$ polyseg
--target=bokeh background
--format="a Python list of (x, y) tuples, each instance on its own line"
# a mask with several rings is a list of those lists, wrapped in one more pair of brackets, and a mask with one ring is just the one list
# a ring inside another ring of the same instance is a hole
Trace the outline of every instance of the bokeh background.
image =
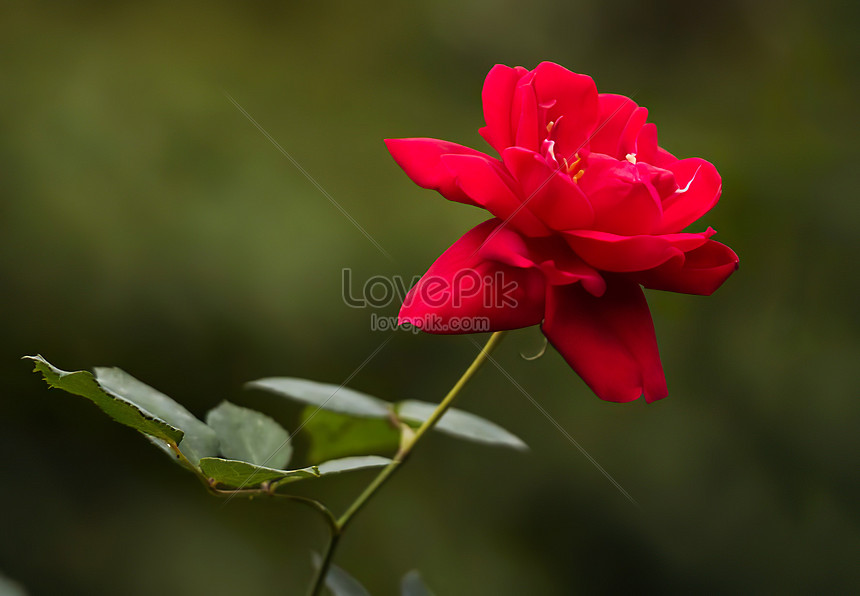
[[(133, 431), (112, 423), (86, 401), (49, 390), (19, 357), (38, 352), (66, 370), (116, 364), (179, 400), (200, 416), (223, 399), (266, 410), (289, 428), (296, 427), (299, 408), (240, 388), (244, 380), (292, 374), (340, 384), (388, 337), (369, 328), (371, 311), (347, 308), (341, 298), (341, 269), (351, 267), (357, 280), (380, 274), (413, 277), (483, 214), (411, 185), (384, 150), (384, 137), (433, 136), (482, 148), (480, 90), (484, 75), (496, 62), (533, 66), (545, 58), (593, 76), (601, 90), (629, 94), (651, 110), (664, 146), (679, 155), (710, 158), (724, 175), (723, 200), (705, 220), (741, 257), (741, 269), (713, 298), (649, 294), (672, 396), (656, 404), (615, 405), (597, 400), (555, 352), (528, 363), (518, 354), (538, 351), (541, 337), (533, 329), (512, 334), (499, 351), (499, 362), (642, 506), (635, 508), (496, 369), (486, 367), (458, 404), (502, 424), (527, 440), (532, 451), (520, 454), (433, 437), (349, 530), (336, 559), (376, 594), (393, 594), (403, 572), (416, 567), (438, 594), (713, 593), (856, 593), (860, 539), (857, 424), (858, 319), (857, 12), (851, 2), (633, 2), (437, 0), (430, 2), (95, 3), (5, 3), (0, 10), (0, 309), (2, 313), (0, 433), (0, 571), (36, 594), (302, 594), (310, 574), (310, 553), (323, 545), (325, 529), (307, 510), (281, 503), (218, 501)], [(352, 380), (351, 386), (388, 399), (438, 400), (476, 353), (466, 337), (432, 337), (399, 332)], [(395, 258), (389, 261), (229, 102), (228, 92)], [(297, 488), (342, 508), (372, 476), (358, 473)]]

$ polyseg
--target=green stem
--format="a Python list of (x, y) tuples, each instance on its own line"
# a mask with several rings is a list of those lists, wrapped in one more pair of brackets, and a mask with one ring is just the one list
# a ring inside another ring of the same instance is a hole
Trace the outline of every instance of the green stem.
[(333, 536), (337, 533), (337, 523), (335, 517), (327, 507), (321, 503), (313, 499), (291, 495), (274, 493), (274, 496), (283, 497), (296, 502), (304, 504), (319, 512), (326, 521)]
[(503, 338), (504, 332), (495, 332), (471, 364), (429, 417), (412, 435), (405, 440), (392, 460), (354, 501), (332, 527), (331, 539), (310, 592), (311, 596), (317, 596), (321, 590), (336, 547), (344, 530), (358, 512), (362, 509), (408, 457), (418, 442), (441, 418), (450, 407), (463, 388), (487, 359), (489, 355), (498, 345)]
[(238, 497), (252, 498), (257, 497), (279, 497), (301, 503), (313, 509), (322, 515), (333, 534), (338, 531), (337, 520), (328, 508), (316, 500), (296, 495), (275, 492), (277, 487), (244, 489), (219, 489), (201, 472), (199, 468), (190, 462), (179, 449), (177, 443), (169, 442), (168, 446), (174, 453), (180, 463), (194, 473), (210, 493), (216, 496), (231, 498)]

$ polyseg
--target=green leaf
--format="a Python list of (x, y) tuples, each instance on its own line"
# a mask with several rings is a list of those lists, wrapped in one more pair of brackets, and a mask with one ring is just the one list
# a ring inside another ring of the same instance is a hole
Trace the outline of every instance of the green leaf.
[[(326, 574), (325, 581), (325, 585), (331, 592), (332, 596), (370, 596), (369, 592), (365, 589), (361, 583), (344, 570), (336, 565), (331, 564)], [(321, 559), (318, 554), (313, 553), (313, 561), (315, 569), (319, 569), (321, 563)]]
[[(389, 448), (391, 435), (385, 433), (381, 424), (374, 428), (353, 424), (326, 415), (314, 423), (315, 419), (321, 416), (320, 408), (347, 416), (367, 418), (389, 418), (393, 407), (399, 419), (412, 424), (421, 424), (431, 416), (438, 405), (419, 401), (407, 400), (394, 405), (383, 400), (353, 390), (346, 387), (320, 383), (304, 379), (281, 377), (272, 377), (246, 383), (246, 387), (266, 390), (314, 406), (310, 413), (307, 409), (303, 414), (312, 434), (310, 455), (314, 461), (326, 456)], [(467, 440), (524, 450), (528, 447), (521, 439), (496, 424), (473, 414), (450, 408), (434, 428), (440, 431)], [(342, 439), (344, 443), (342, 450), (339, 443)]]
[[(439, 431), (461, 438), (477, 442), (494, 445), (505, 446), (521, 450), (527, 449), (527, 445), (519, 438), (503, 428), (485, 419), (471, 413), (452, 408), (448, 410), (438, 422), (435, 427)], [(427, 420), (436, 409), (437, 405), (420, 401), (408, 400), (397, 404), (396, 409), (398, 417), (402, 420), (419, 424)]]
[(322, 476), (360, 469), (387, 465), (391, 460), (387, 458), (376, 456), (367, 456), (332, 460), (319, 465), (293, 470), (280, 470), (263, 466), (257, 466), (243, 461), (231, 460), (220, 458), (204, 458), (200, 460), (200, 468), (206, 477), (218, 484), (231, 488), (254, 488), (264, 483), (281, 484), (309, 478), (317, 478)]
[(321, 475), (327, 475), (360, 469), (385, 466), (393, 461), (389, 458), (373, 455), (362, 456), (349, 457), (326, 461), (320, 464), (316, 467)]
[(178, 444), (183, 440), (184, 432), (168, 423), (153, 413), (136, 404), (131, 400), (100, 385), (92, 374), (86, 371), (67, 372), (54, 367), (39, 355), (24, 357), (35, 362), (34, 372), (40, 372), (49, 386), (89, 399), (103, 411), (116, 421), (162, 441)]
[(300, 426), (309, 443), (307, 457), (310, 462), (318, 462), (341, 457), (356, 455), (393, 453), (398, 447), (400, 432), (388, 419), (368, 418), (358, 418), (318, 409), (313, 406), (307, 406), (302, 413)]
[(401, 585), (401, 596), (434, 596), (433, 592), (431, 592), (422, 579), (419, 572), (416, 570), (411, 570), (402, 578)]
[(191, 463), (196, 465), (201, 458), (217, 455), (219, 451), (219, 442), (215, 432), (180, 404), (169, 397), (118, 368), (114, 367), (94, 367), (97, 382), (103, 387), (162, 419), (171, 425), (182, 430), (185, 436), (178, 445), (180, 450)]
[(258, 465), (266, 465), (272, 468), (285, 468), (289, 461), (292, 453), (289, 434), (273, 419), (259, 412), (225, 401), (207, 413), (206, 422), (215, 432), (220, 442), (220, 454), (227, 458), (247, 462)]
[(288, 481), (319, 477), (320, 473), (313, 467), (295, 470), (280, 470), (263, 466), (258, 466), (241, 461), (209, 457), (200, 460), (200, 468), (206, 477), (218, 484), (231, 488), (253, 488), (265, 483)]
[(245, 387), (259, 389), (334, 412), (361, 417), (383, 418), (389, 416), (390, 410), (390, 404), (383, 400), (356, 391), (343, 386), (321, 383), (305, 379), (285, 377), (274, 377), (261, 379), (247, 383)]

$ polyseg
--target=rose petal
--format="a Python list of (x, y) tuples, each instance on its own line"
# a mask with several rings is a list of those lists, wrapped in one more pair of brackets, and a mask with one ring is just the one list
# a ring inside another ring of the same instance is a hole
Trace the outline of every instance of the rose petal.
[(587, 291), (596, 296), (601, 296), (606, 289), (605, 281), (598, 271), (584, 262), (558, 237), (538, 238), (525, 238), (504, 225), (500, 225), (484, 240), (478, 252), (486, 259), (521, 268), (535, 268), (543, 273), (547, 283), (551, 285), (563, 285), (581, 282)]
[(444, 155), (441, 160), (443, 164), (455, 177), (457, 184), (468, 197), (494, 215), (505, 220), (517, 230), (531, 236), (545, 236), (551, 232), (530, 210), (523, 206), (522, 202), (512, 189), (516, 184), (502, 168), (496, 165), (499, 162), (481, 156), (465, 155)]
[(516, 145), (534, 151), (538, 151), (541, 141), (541, 124), (538, 117), (538, 105), (534, 89), (531, 83), (531, 77), (525, 77), (518, 85), (515, 91), (512, 110), (512, 124)]
[(555, 286), (548, 290), (546, 302), (546, 315), (542, 328), (549, 341), (601, 399), (617, 402), (633, 401), (644, 393), (647, 403), (662, 398), (668, 394), (653, 326), (647, 303), (638, 284), (619, 278), (611, 278), (606, 293), (600, 298), (594, 297), (577, 285)]
[(637, 107), (631, 114), (621, 134), (618, 150), (620, 156), (625, 156), (628, 154), (636, 154), (637, 150), (637, 140), (647, 120), (648, 112), (647, 108), (641, 107)]
[(661, 168), (668, 168), (672, 164), (678, 161), (678, 158), (670, 152), (658, 145), (655, 155), (651, 158), (650, 163)]
[(482, 92), (482, 97), (484, 117), (487, 125), (479, 130), (483, 138), (500, 153), (507, 147), (512, 146), (514, 138), (511, 123), (511, 113), (514, 91), (520, 78), (529, 72), (523, 67), (512, 68), (499, 64), (491, 69), (485, 80)]
[(603, 276), (595, 269), (587, 264), (570, 251), (556, 253), (539, 262), (538, 266), (546, 279), (548, 285), (552, 286), (561, 285), (567, 285), (579, 282), (585, 290), (592, 295), (598, 297), (602, 296), (606, 290), (606, 282)]
[(738, 268), (738, 257), (730, 248), (716, 241), (709, 240), (700, 247), (685, 253), (685, 261), (671, 260), (660, 266), (637, 275), (636, 280), (647, 288), (691, 294), (710, 295)]
[(710, 228), (707, 232), (698, 234), (690, 233), (668, 234), (657, 236), (646, 235), (634, 236), (622, 236), (599, 231), (587, 230), (572, 231), (563, 233), (569, 245), (585, 262), (599, 270), (615, 272), (628, 272), (648, 270), (663, 264), (672, 259), (678, 259), (683, 262), (684, 254), (704, 244), (713, 232)]
[[(478, 331), (494, 331), (519, 328), (537, 324), (542, 320), (544, 312), (545, 284), (542, 275), (537, 269), (515, 267), (487, 259), (478, 251), (489, 235), (501, 225), (501, 220), (493, 219), (480, 224), (468, 232), (440, 256), (408, 294), (400, 311), (399, 322), (412, 324), (428, 332), (442, 334), (471, 333)], [(483, 319), (488, 327), (476, 327)]]
[(564, 230), (589, 227), (594, 219), (593, 211), (588, 200), (580, 188), (571, 180), (570, 176), (550, 167), (541, 155), (516, 147), (505, 149), (502, 155), (506, 167), (518, 182), (522, 193), (522, 199), (530, 210), (551, 229)]
[(663, 200), (663, 215), (660, 228), (661, 233), (671, 233), (680, 231), (697, 220), (711, 209), (718, 202), (721, 192), (721, 178), (715, 167), (708, 161), (698, 158), (691, 158), (678, 161), (666, 167), (674, 173), (676, 183), (679, 188), (674, 194)]
[(676, 157), (664, 149), (659, 146), (658, 141), (657, 128), (655, 124), (650, 122), (643, 125), (636, 140), (635, 147), (635, 151), (637, 163), (644, 162), (660, 168), (668, 168), (668, 166), (678, 161)]
[(677, 187), (674, 175), (671, 171), (645, 162), (636, 161), (635, 167), (638, 175), (641, 180), (646, 181), (654, 188), (657, 199), (661, 207), (660, 211), (662, 216), (662, 202), (661, 197), (667, 197), (674, 193)]
[(625, 155), (619, 149), (622, 134), (632, 113), (638, 108), (637, 104), (628, 97), (614, 94), (603, 93), (598, 95), (599, 107), (599, 117), (594, 133), (589, 143), (591, 151), (601, 153), (619, 159), (623, 159)]
[(557, 139), (557, 148), (560, 156), (570, 156), (582, 149), (598, 122), (599, 108), (597, 88), (590, 76), (574, 73), (557, 64), (550, 62), (543, 62), (534, 69), (534, 79), (533, 84), (538, 104), (547, 108), (544, 125), (561, 117), (565, 116), (565, 126), (559, 129)]
[(648, 172), (640, 172), (639, 168), (628, 160), (619, 160), (600, 154), (593, 153), (587, 156), (584, 168), (585, 173), (578, 183), (590, 201), (595, 214), (591, 229), (624, 235), (649, 234), (657, 230), (662, 218), (662, 204)]
[(490, 160), (490, 157), (480, 152), (458, 144), (431, 138), (406, 138), (402, 139), (385, 139), (386, 146), (396, 162), (415, 183), (423, 188), (436, 190), (449, 200), (472, 205), (479, 205), (456, 184), (454, 175), (442, 163), (441, 159), (443, 155), (454, 154), (475, 156)]

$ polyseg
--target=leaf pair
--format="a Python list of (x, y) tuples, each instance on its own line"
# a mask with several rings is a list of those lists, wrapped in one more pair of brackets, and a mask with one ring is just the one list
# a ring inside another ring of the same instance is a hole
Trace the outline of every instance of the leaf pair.
[[(400, 439), (401, 423), (415, 429), (428, 419), (436, 409), (436, 404), (412, 400), (391, 403), (346, 387), (289, 377), (262, 378), (248, 383), (246, 387), (264, 390), (308, 405), (303, 412), (301, 428), (307, 431), (310, 438), (309, 458), (314, 461), (356, 453), (383, 452), (396, 449)], [(522, 450), (528, 448), (521, 439), (494, 423), (471, 413), (452, 408), (438, 421), (434, 429), (461, 439)]]
[[(265, 414), (224, 401), (207, 414), (205, 423), (171, 398), (117, 368), (94, 368), (95, 375), (85, 371), (68, 372), (56, 368), (40, 356), (28, 356), (49, 385), (89, 399), (115, 420), (139, 431), (176, 461), (202, 478), (209, 486), (234, 489), (263, 487), (271, 491), (288, 482), (356, 469), (388, 465), (391, 460), (371, 453), (389, 453), (396, 450), (403, 437), (426, 421), (436, 409), (435, 404), (409, 400), (393, 403), (341, 386), (288, 377), (260, 379), (247, 384), (247, 388), (257, 388), (306, 404), (300, 428), (306, 429), (310, 445), (308, 454), (311, 461), (324, 463), (297, 469), (286, 469), (293, 453), (289, 433)], [(494, 423), (464, 411), (449, 409), (433, 428), (456, 437), (486, 444), (526, 449), (522, 440)]]
[(95, 368), (95, 375), (85, 371), (68, 372), (56, 368), (40, 356), (27, 357), (35, 363), (35, 371), (40, 372), (49, 385), (89, 399), (116, 421), (139, 431), (179, 463), (205, 480), (211, 487), (254, 488), (266, 484), (271, 491), (283, 483), (361, 468), (387, 465), (390, 460), (382, 457), (346, 458), (300, 469), (286, 470), (292, 451), (289, 434), (276, 421), (257, 411), (223, 402), (207, 414), (206, 423), (199, 420), (184, 407), (167, 396), (117, 368)]

